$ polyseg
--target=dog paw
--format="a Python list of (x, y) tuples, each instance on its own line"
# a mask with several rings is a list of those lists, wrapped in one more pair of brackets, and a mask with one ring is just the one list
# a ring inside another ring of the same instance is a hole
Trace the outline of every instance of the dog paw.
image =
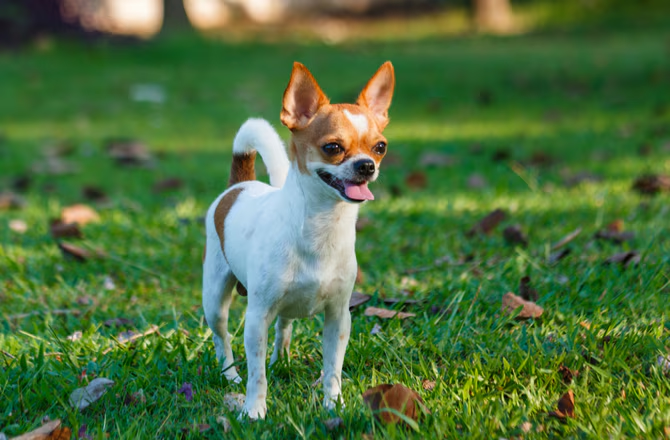
[(265, 418), (266, 412), (266, 406), (264, 402), (255, 402), (249, 406), (245, 404), (238, 418), (241, 421), (247, 418), (253, 421)]
[(242, 382), (242, 378), (238, 375), (236, 374), (234, 375), (226, 375), (226, 379), (230, 382), (236, 384), (238, 384)]
[(338, 404), (338, 402), (342, 409), (346, 406), (340, 396), (334, 396), (332, 397), (328, 396), (326, 397), (325, 397), (323, 402), (324, 408), (328, 411), (333, 411), (337, 408)]

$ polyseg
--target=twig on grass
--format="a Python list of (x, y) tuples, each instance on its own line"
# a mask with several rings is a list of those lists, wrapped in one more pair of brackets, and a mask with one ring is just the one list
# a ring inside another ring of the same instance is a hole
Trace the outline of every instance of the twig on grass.
[(579, 227), (573, 231), (554, 244), (552, 245), (551, 250), (554, 251), (559, 249), (563, 247), (571, 242), (582, 232), (582, 229), (583, 228)]
[[(123, 341), (117, 341), (119, 346), (125, 346), (137, 340), (145, 337), (152, 334), (159, 332), (159, 327), (153, 324), (149, 329), (142, 333), (133, 335), (129, 337)], [(112, 351), (115, 347), (109, 347), (102, 352), (102, 355), (105, 355)]]

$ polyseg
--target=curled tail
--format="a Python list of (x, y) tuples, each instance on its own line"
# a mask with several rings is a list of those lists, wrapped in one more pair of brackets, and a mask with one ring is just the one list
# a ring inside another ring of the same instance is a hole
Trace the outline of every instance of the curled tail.
[(288, 174), (289, 162), (284, 145), (274, 128), (264, 119), (251, 118), (247, 120), (240, 128), (233, 142), (233, 158), (230, 175), (229, 186), (245, 181), (255, 180), (255, 161), (256, 153), (259, 152), (268, 171), (271, 185), (275, 187), (282, 187)]

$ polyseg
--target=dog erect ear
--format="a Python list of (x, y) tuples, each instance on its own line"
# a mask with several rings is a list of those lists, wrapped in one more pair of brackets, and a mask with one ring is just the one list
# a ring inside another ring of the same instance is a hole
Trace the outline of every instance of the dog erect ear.
[(369, 108), (383, 129), (388, 123), (388, 110), (390, 106), (394, 89), (395, 81), (394, 69), (392, 63), (388, 61), (383, 64), (369, 81), (359, 96), (356, 104)]
[(283, 107), (280, 115), (281, 123), (291, 130), (298, 130), (305, 127), (316, 113), (321, 106), (328, 104), (329, 100), (325, 95), (308, 69), (301, 63), (295, 62), (293, 68), (290, 80), (283, 97)]

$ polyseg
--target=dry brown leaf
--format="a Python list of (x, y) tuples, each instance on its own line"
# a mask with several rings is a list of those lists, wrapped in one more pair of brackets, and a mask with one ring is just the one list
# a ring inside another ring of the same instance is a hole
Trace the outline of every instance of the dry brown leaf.
[(130, 139), (131, 140), (112, 140), (107, 143), (106, 148), (108, 155), (120, 165), (148, 166), (152, 164), (153, 159), (146, 146), (139, 141)]
[(425, 173), (421, 171), (414, 171), (406, 176), (405, 181), (406, 185), (411, 188), (416, 189), (421, 189), (426, 188), (428, 183), (427, 181), (427, 177)]
[(573, 241), (581, 233), (582, 229), (583, 228), (579, 227), (578, 228), (568, 234), (559, 240), (559, 241), (552, 245), (551, 250), (555, 251), (563, 247)]
[(482, 219), (466, 233), (467, 236), (472, 236), (478, 233), (488, 234), (501, 222), (506, 218), (506, 213), (501, 209), (496, 209), (490, 213)]
[(436, 386), (436, 382), (432, 380), (424, 379), (422, 382), (422, 388), (427, 391), (432, 391), (435, 387)]
[(559, 419), (564, 420), (569, 417), (570, 418), (575, 418), (574, 407), (574, 394), (572, 390), (570, 390), (562, 396), (559, 400), (557, 406), (557, 410), (549, 412), (549, 416), (555, 417)]
[(108, 197), (106, 193), (100, 188), (95, 186), (89, 185), (85, 185), (87, 186), (82, 187), (82, 196), (87, 200), (98, 203), (103, 203), (108, 201)]
[(86, 249), (67, 243), (63, 242), (59, 242), (58, 246), (61, 250), (65, 256), (73, 258), (78, 261), (83, 262), (93, 257), (92, 253)]
[(72, 433), (70, 428), (61, 426), (61, 420), (54, 420), (46, 423), (41, 427), (12, 439), (13, 440), (70, 440)]
[(503, 236), (506, 242), (510, 245), (519, 245), (523, 247), (527, 247), (528, 243), (528, 238), (524, 233), (519, 225), (513, 225), (506, 227), (503, 231)]
[(648, 175), (642, 175), (635, 180), (633, 184), (632, 189), (644, 195), (653, 195), (660, 192), (670, 191), (670, 176), (650, 174)]
[(236, 393), (228, 393), (224, 395), (224, 400), (223, 405), (231, 412), (240, 412), (244, 406), (245, 398), (244, 394)]
[(379, 317), (383, 319), (389, 319), (393, 318), (397, 316), (398, 318), (403, 319), (416, 316), (414, 313), (402, 312), (386, 309), (374, 307), (367, 307), (364, 313), (367, 316), (375, 316)]
[(64, 224), (75, 223), (81, 225), (85, 225), (92, 222), (96, 222), (100, 220), (98, 213), (94, 209), (87, 205), (81, 204), (75, 204), (75, 205), (64, 207), (61, 212), (61, 219)]
[(371, 299), (370, 295), (363, 294), (359, 292), (355, 291), (354, 291), (350, 299), (349, 305), (349, 309), (351, 310), (365, 303)]
[(444, 153), (431, 151), (428, 151), (423, 153), (419, 160), (419, 164), (423, 167), (428, 167), (432, 166), (439, 167), (447, 167), (455, 164), (455, 159), (450, 155)]
[(61, 238), (77, 238), (79, 239), (83, 237), (83, 235), (77, 223), (65, 223), (60, 219), (53, 219), (50, 224), (50, 232), (52, 237), (56, 239)]
[(621, 232), (616, 232), (607, 230), (597, 231), (594, 237), (597, 239), (603, 240), (610, 241), (616, 244), (621, 244), (627, 241), (630, 241), (634, 239), (635, 235), (633, 232), (629, 231)]
[(561, 260), (571, 253), (571, 249), (569, 248), (564, 248), (566, 249), (561, 249), (550, 254), (548, 260), (549, 264), (554, 264)]
[(0, 210), (21, 209), (26, 204), (22, 197), (12, 192), (6, 191), (1, 193), (0, 194)]
[(9, 221), (9, 229), (15, 232), (20, 234), (24, 234), (28, 230), (28, 226), (26, 222), (24, 220), (18, 219), (14, 219)]
[(519, 288), (519, 294), (524, 300), (536, 302), (539, 297), (537, 291), (531, 287), (531, 280), (530, 276), (525, 276), (520, 279)]
[(402, 420), (399, 416), (387, 409), (392, 409), (406, 416), (411, 420), (418, 421), (422, 409), (427, 412), (422, 399), (416, 392), (400, 384), (383, 384), (369, 389), (363, 393), (363, 400), (382, 422), (387, 423), (396, 423)]
[(605, 264), (619, 264), (625, 268), (632, 265), (636, 265), (640, 263), (641, 259), (640, 254), (636, 251), (629, 251), (615, 254), (605, 260)]
[(153, 186), (153, 192), (158, 193), (169, 191), (173, 191), (181, 188), (184, 183), (182, 179), (173, 177), (156, 182)]
[(564, 383), (568, 385), (572, 383), (573, 379), (579, 374), (578, 370), (572, 370), (567, 367), (563, 365), (561, 365), (558, 370), (559, 374), (561, 377)]
[(107, 389), (113, 385), (115, 382), (106, 378), (99, 377), (91, 381), (86, 387), (75, 389), (70, 396), (69, 403), (76, 409), (83, 410), (89, 406), (89, 405), (98, 400), (106, 393)]
[(543, 313), (543, 308), (533, 302), (524, 300), (524, 299), (508, 291), (502, 298), (502, 311), (506, 314), (510, 314), (520, 307), (521, 307), (520, 312), (516, 315), (515, 319), (527, 319), (540, 317)]

